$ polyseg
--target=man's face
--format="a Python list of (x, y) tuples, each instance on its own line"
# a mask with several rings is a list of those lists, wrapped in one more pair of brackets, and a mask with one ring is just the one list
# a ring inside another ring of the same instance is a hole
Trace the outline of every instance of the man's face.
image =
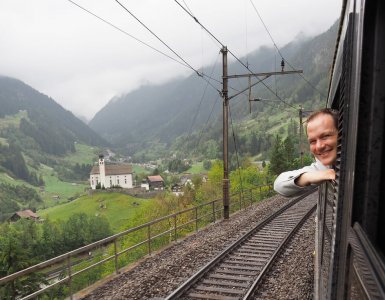
[(325, 166), (331, 165), (335, 162), (337, 154), (337, 130), (334, 124), (333, 117), (327, 114), (319, 114), (307, 124), (307, 131), (308, 139), (310, 146), (310, 150), (315, 157)]

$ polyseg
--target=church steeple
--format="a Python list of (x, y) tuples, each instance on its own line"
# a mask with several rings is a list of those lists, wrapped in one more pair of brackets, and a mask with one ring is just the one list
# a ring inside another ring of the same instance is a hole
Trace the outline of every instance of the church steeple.
[(105, 164), (104, 157), (101, 153), (99, 156), (99, 168), (100, 180), (101, 186), (105, 186)]

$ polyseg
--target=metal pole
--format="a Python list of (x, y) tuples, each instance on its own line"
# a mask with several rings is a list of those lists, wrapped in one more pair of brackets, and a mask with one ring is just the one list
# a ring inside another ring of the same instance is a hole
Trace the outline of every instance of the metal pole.
[(174, 218), (174, 240), (177, 241), (177, 218), (175, 213)]
[(68, 276), (69, 280), (68, 280), (70, 295), (70, 300), (73, 300), (72, 282), (72, 278), (71, 263), (71, 258), (69, 255), (67, 259)]
[(147, 226), (148, 228), (147, 236), (148, 240), (148, 254), (151, 255), (151, 232), (150, 225)]
[(229, 103), (228, 96), (228, 81), (227, 74), (228, 76), (227, 63), (227, 55), (228, 51), (226, 45), (221, 49), (223, 61), (223, 88), (222, 92), (223, 100), (223, 163), (224, 167), (223, 190), (223, 197), (224, 215), (224, 219), (229, 219), (229, 188), (228, 165), (228, 107)]
[(300, 105), (299, 114), (299, 123), (300, 129), (299, 127), (300, 133), (300, 138), (299, 142), (300, 148), (300, 157), (301, 167), (303, 167), (303, 142), (302, 144), (303, 136), (303, 127), (302, 120), (303, 112), (302, 105)]
[(196, 222), (195, 227), (197, 233), (198, 230), (198, 209), (199, 208), (195, 207), (195, 224)]
[(114, 252), (115, 268), (116, 274), (119, 274), (118, 265), (118, 258), (117, 251), (118, 253), (117, 248), (117, 241), (115, 238), (114, 243)]

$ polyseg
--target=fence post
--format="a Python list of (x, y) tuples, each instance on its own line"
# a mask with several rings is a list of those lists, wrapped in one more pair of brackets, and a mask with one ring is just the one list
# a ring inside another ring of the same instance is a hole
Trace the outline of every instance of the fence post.
[(69, 282), (70, 299), (73, 300), (72, 286), (72, 282), (71, 265), (71, 259), (69, 255), (67, 259), (68, 275), (69, 279), (68, 284)]
[(239, 211), (240, 210), (242, 210), (242, 190), (239, 195), (240, 207)]
[(148, 254), (151, 255), (151, 234), (150, 225), (148, 225), (147, 228), (148, 228), (148, 232), (147, 236), (148, 240)]
[(198, 209), (199, 208), (195, 207), (195, 217), (196, 229), (196, 233), (198, 230)]
[(115, 238), (114, 243), (114, 248), (115, 264), (115, 268), (116, 274), (119, 274), (118, 267), (118, 262), (117, 247), (117, 242)]
[(215, 210), (215, 201), (213, 201), (212, 204), (213, 219), (213, 223), (217, 222), (216, 221)]
[(175, 213), (174, 218), (174, 240), (177, 241), (177, 216)]

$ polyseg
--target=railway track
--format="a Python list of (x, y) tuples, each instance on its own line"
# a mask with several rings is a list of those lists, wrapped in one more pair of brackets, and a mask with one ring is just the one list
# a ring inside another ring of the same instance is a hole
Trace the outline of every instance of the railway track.
[(300, 197), (293, 199), (289, 203), (267, 218), (258, 224), (216, 257), (171, 294), (165, 300), (178, 299), (219, 299), (223, 300), (250, 299), (259, 283), (282, 249), (303, 223), (313, 212), (316, 207), (316, 202), (315, 197), (307, 197), (311, 192)]

